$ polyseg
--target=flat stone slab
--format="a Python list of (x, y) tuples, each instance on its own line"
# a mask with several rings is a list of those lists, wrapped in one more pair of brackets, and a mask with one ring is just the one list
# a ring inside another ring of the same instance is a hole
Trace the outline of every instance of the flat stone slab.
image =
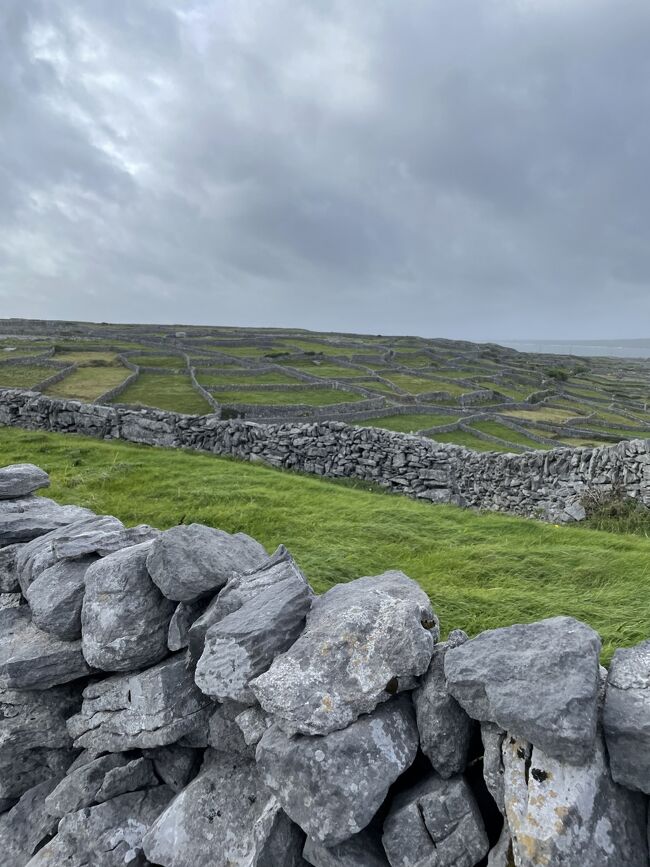
[(400, 572), (387, 572), (382, 575), (362, 578), (334, 587), (314, 601), (303, 633), (287, 652), (277, 657), (267, 672), (252, 681), (251, 687), (260, 704), (287, 733), (325, 734), (347, 726), (361, 715), (370, 712), (405, 685), (412, 689), (413, 678), (427, 671), (439, 632), (438, 624), (427, 596), (416, 583)]
[(211, 701), (196, 687), (191, 670), (187, 668), (184, 654), (180, 653), (152, 667), (138, 673), (112, 676), (90, 685), (84, 691), (81, 711), (69, 719), (67, 724), (76, 748), (85, 748), (99, 752), (120, 752), (136, 748), (155, 747), (173, 743), (201, 726), (205, 727), (213, 708)]
[(276, 799), (261, 781), (254, 761), (208, 750), (200, 772), (157, 819), (144, 838), (144, 850), (149, 861), (164, 867), (214, 867), (218, 864), (229, 865), (276, 865), (280, 867), (299, 867), (304, 837), (282, 811)]
[(305, 620), (312, 604), (313, 592), (289, 556), (285, 562), (285, 579), (255, 595), (241, 607), (210, 627), (206, 634), (204, 650), (196, 669), (195, 680), (202, 691), (219, 700), (231, 700), (249, 704), (255, 704), (255, 698), (249, 686), (251, 680), (267, 670), (277, 656), (290, 648), (304, 628)]
[(629, 788), (650, 794), (650, 639), (634, 647), (616, 650), (610, 664), (603, 710), (603, 723), (612, 776), (615, 781)]
[(81, 616), (83, 653), (89, 664), (104, 671), (128, 671), (152, 665), (164, 658), (168, 653), (167, 640), (169, 625), (175, 606), (171, 601), (165, 598), (151, 579), (146, 564), (152, 543), (143, 543), (116, 552), (98, 561), (87, 570), (85, 577), (85, 588)]
[(287, 734), (276, 725), (272, 725), (263, 735), (257, 747), (256, 758), (264, 781), (277, 796), (287, 814), (315, 841), (326, 846), (336, 845), (362, 831), (371, 821), (384, 800), (390, 786), (413, 763), (418, 747), (418, 735), (410, 698), (401, 696), (379, 706), (372, 714), (363, 716), (346, 728), (320, 737)]
[(146, 564), (153, 580), (167, 598), (176, 601), (191, 602), (207, 593), (213, 593), (224, 587), (233, 576), (260, 567), (268, 558), (268, 554), (258, 542), (242, 533), (232, 535), (224, 531), (199, 524), (176, 526), (160, 535), (152, 547)]
[(27, 606), (11, 608), (0, 611), (0, 685), (8, 688), (29, 690), (34, 689), (43, 690), (75, 680), (90, 673), (91, 669), (84, 658), (79, 641), (64, 641), (37, 628), (32, 621), (30, 612)]
[(543, 749), (550, 755), (578, 764), (588, 760), (594, 748), (598, 711), (600, 637), (592, 628), (570, 617), (557, 617), (533, 623), (490, 630), (457, 647), (449, 649), (445, 656), (444, 667), (449, 691), (472, 719), (492, 722)]
[(62, 506), (48, 498), (28, 496), (12, 500), (0, 500), (0, 546), (28, 542), (49, 532), (78, 520), (90, 517), (94, 514), (90, 510), (75, 506)]
[(54, 867), (60, 865), (71, 867), (121, 867), (131, 864), (143, 864), (142, 840), (148, 829), (167, 805), (173, 793), (167, 786), (158, 786), (152, 789), (122, 795), (100, 805), (84, 809), (66, 816), (60, 822), (56, 836), (39, 851), (28, 863), (27, 867)]
[(15, 499), (29, 495), (41, 488), (48, 487), (50, 483), (48, 474), (37, 466), (28, 463), (5, 466), (0, 468), (0, 500)]

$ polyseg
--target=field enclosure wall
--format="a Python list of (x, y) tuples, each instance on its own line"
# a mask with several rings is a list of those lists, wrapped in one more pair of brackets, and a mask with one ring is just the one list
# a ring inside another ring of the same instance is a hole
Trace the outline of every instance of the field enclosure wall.
[(596, 448), (563, 448), (519, 454), (481, 453), (420, 437), (373, 428), (354, 427), (341, 422), (262, 424), (233, 420), (223, 421), (212, 415), (196, 417), (154, 410), (143, 410), (49, 398), (32, 392), (0, 388), (0, 424), (31, 429), (68, 432), (158, 446), (188, 448), (333, 478), (352, 478), (374, 483), (414, 498), (546, 518), (555, 521), (580, 520), (585, 514), (579, 501), (586, 491), (606, 491), (614, 487), (645, 503), (650, 503), (650, 440), (634, 440)]

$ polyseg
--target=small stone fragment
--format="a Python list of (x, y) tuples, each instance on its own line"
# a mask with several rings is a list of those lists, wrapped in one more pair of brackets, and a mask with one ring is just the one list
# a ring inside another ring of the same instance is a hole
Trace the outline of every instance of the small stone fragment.
[(384, 822), (383, 844), (391, 867), (410, 867), (421, 864), (434, 864), (438, 867), (475, 867), (488, 852), (489, 844), (482, 818), (471, 790), (461, 775), (445, 780), (434, 772), (411, 789), (397, 795)]
[(348, 727), (323, 736), (288, 735), (274, 724), (265, 733), (257, 746), (256, 757), (263, 779), (277, 796), (285, 812), (314, 840), (326, 846), (333, 846), (357, 834), (367, 826), (381, 805), (391, 785), (412, 763), (417, 752), (418, 734), (410, 699), (404, 695), (379, 706), (373, 714), (362, 716)]
[(257, 706), (247, 708), (235, 717), (235, 721), (242, 733), (245, 743), (249, 746), (256, 746), (266, 730), (270, 727), (272, 720), (262, 709)]
[(444, 664), (449, 691), (472, 719), (494, 722), (502, 728), (527, 740), (557, 758), (579, 764), (589, 759), (595, 743), (598, 708), (600, 639), (592, 628), (570, 617), (557, 617), (533, 623), (490, 630), (459, 646), (448, 650)]
[(100, 560), (87, 570), (85, 580), (86, 586), (82, 609), (82, 647), (85, 658), (92, 665), (104, 671), (126, 671), (152, 665), (167, 656), (167, 634), (174, 606), (170, 600), (165, 599), (151, 579), (147, 570), (146, 561), (152, 542), (123, 549)]
[(147, 566), (153, 580), (167, 598), (176, 601), (191, 602), (203, 595), (221, 589), (234, 575), (260, 567), (268, 557), (263, 547), (256, 541), (242, 533), (232, 535), (223, 531), (198, 524), (176, 526), (166, 531), (154, 542), (148, 557)]
[(167, 643), (170, 651), (175, 652), (189, 646), (189, 632), (190, 628), (194, 622), (201, 614), (205, 608), (204, 601), (200, 600), (195, 602), (189, 603), (180, 602), (176, 607), (170, 621), (168, 630)]
[(0, 549), (0, 593), (14, 593), (20, 591), (20, 585), (18, 581), (16, 561), (21, 545), (10, 545)]
[(96, 795), (97, 802), (104, 802), (125, 793), (157, 786), (159, 782), (154, 771), (153, 763), (147, 758), (139, 757), (132, 760), (123, 765), (117, 766), (107, 772), (101, 786)]
[(183, 747), (177, 744), (171, 744), (164, 747), (151, 748), (143, 751), (144, 755), (152, 760), (157, 774), (163, 782), (176, 792), (181, 791), (195, 774), (203, 755), (201, 751), (187, 747)]
[(314, 601), (304, 631), (287, 652), (277, 657), (267, 672), (256, 678), (251, 687), (260, 704), (287, 733), (324, 734), (343, 728), (400, 690), (400, 680), (423, 674), (428, 668), (439, 629), (428, 598), (416, 583), (400, 572), (387, 572), (378, 576), (361, 578), (346, 584), (337, 585)]

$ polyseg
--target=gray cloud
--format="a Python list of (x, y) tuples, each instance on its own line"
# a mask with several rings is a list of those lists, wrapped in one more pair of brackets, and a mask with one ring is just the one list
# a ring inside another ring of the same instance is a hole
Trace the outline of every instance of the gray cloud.
[(646, 166), (650, 145), (650, 8), (645, 0), (394, 0), (314, 0), (308, 4), (267, 0), (4, 0), (0, 15), (0, 315), (123, 321), (154, 321), (272, 325), (475, 338), (639, 336), (650, 313), (650, 175)]

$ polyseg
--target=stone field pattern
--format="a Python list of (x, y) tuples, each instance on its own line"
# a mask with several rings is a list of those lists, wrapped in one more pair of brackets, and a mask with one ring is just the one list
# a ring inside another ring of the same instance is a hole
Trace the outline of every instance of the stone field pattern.
[(253, 538), (191, 523), (161, 532), (148, 526), (124, 527), (118, 519), (41, 497), (49, 482), (47, 474), (31, 464), (0, 468), (0, 857), (3, 867), (117, 867), (128, 865), (172, 867), (498, 867), (648, 867), (648, 796), (650, 792), (650, 640), (615, 653), (608, 672), (599, 665), (600, 637), (590, 626), (565, 616), (483, 632), (472, 639), (457, 628), (442, 643), (435, 606), (415, 582), (396, 570), (356, 579), (317, 596), (285, 547), (269, 553)]
[(30, 388), (49, 396), (109, 404), (144, 406), (197, 415), (216, 412), (223, 419), (236, 418), (264, 422), (337, 420), (424, 435), (440, 442), (456, 443), (477, 450), (516, 453), (562, 446), (589, 446), (650, 437), (650, 360), (525, 354), (496, 345), (424, 338), (325, 334), (293, 330), (107, 325), (0, 319), (0, 387)]

